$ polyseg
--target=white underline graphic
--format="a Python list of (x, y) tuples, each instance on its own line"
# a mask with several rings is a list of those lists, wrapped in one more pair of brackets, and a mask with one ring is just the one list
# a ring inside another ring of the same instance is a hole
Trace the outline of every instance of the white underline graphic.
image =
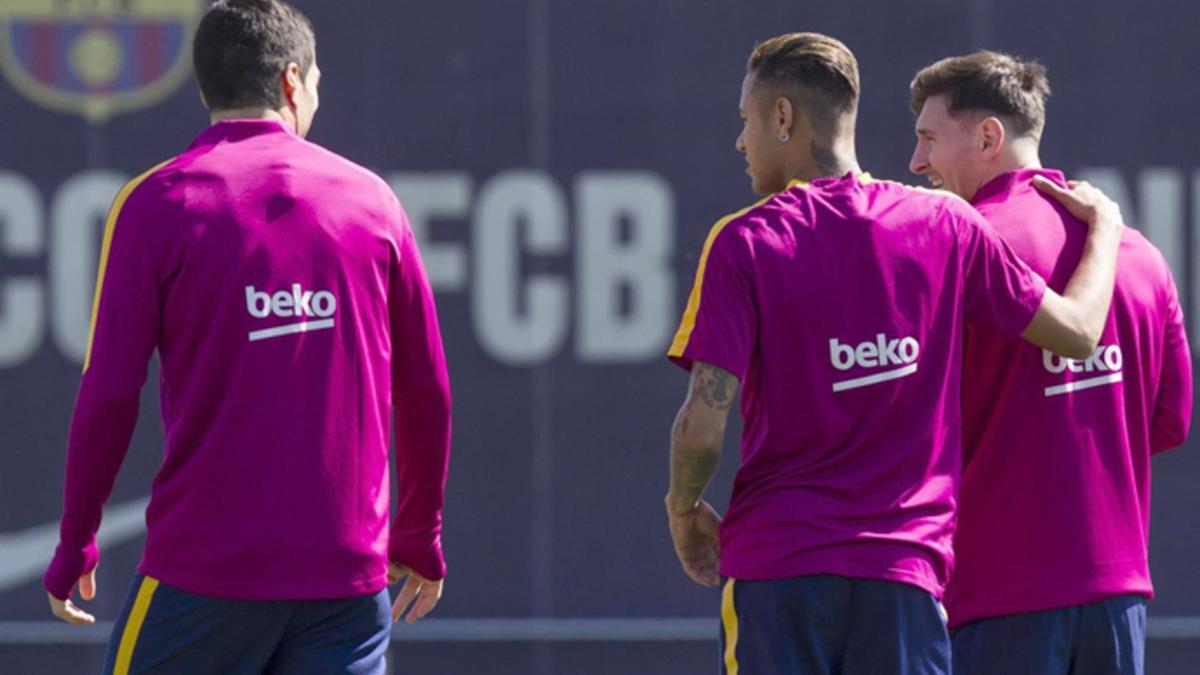
[(1116, 383), (1122, 381), (1122, 374), (1119, 372), (1113, 374), (1071, 382), (1045, 388), (1045, 396), (1048, 397), (1085, 389)]
[(312, 331), (333, 328), (334, 324), (333, 318), (309, 322), (304, 322), (255, 331), (249, 333), (249, 341), (257, 341), (292, 334)]
[(896, 379), (910, 375), (917, 371), (917, 364), (915, 363), (904, 367), (868, 376), (834, 383), (832, 387), (834, 392), (838, 392), (858, 388)]

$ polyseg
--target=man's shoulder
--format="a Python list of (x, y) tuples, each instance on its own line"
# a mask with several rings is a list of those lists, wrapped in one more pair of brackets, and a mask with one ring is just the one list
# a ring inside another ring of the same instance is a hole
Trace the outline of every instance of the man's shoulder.
[[(839, 208), (821, 208), (819, 203), (828, 199), (837, 200), (841, 195), (822, 192), (821, 186), (795, 180), (787, 189), (719, 218), (710, 229), (707, 246), (736, 239), (750, 240), (762, 235), (769, 236), (778, 229), (793, 229), (828, 224), (828, 215), (833, 212), (844, 212)], [(859, 178), (862, 190), (866, 191), (870, 203), (859, 203), (856, 211), (846, 218), (864, 217), (865, 212), (887, 211), (900, 219), (947, 225), (958, 229), (962, 224), (987, 227), (986, 221), (967, 201), (949, 192), (908, 185), (896, 181), (877, 179), (863, 173)], [(893, 204), (900, 206), (901, 210), (891, 208)]]
[(312, 155), (313, 167), (324, 173), (334, 174), (341, 180), (353, 184), (360, 189), (367, 190), (367, 194), (382, 195), (395, 199), (395, 194), (386, 181), (372, 170), (338, 153), (318, 144), (308, 141), (303, 141), (305, 148)]
[(933, 204), (944, 205), (950, 208), (970, 208), (969, 202), (956, 194), (947, 190), (919, 186), (892, 179), (874, 177), (869, 174), (863, 174), (861, 181), (864, 186), (877, 193), (883, 193), (891, 195), (898, 199), (925, 201)]
[(754, 233), (769, 229), (784, 222), (797, 222), (806, 220), (806, 210), (798, 207), (799, 203), (809, 198), (806, 192), (808, 184), (801, 181), (793, 181), (787, 188), (779, 192), (766, 196), (751, 204), (718, 218), (710, 230), (709, 238), (710, 242), (723, 234), (725, 238), (752, 236)]
[(762, 227), (765, 220), (777, 217), (780, 210), (778, 199), (783, 192), (765, 197), (754, 203), (720, 217), (709, 229), (703, 248), (702, 257), (707, 258), (714, 248), (726, 248), (736, 241), (744, 240)]
[(922, 187), (888, 179), (879, 179), (867, 176), (863, 187), (869, 194), (871, 214), (881, 222), (906, 229), (915, 227), (923, 231), (935, 231), (960, 240), (974, 240), (979, 234), (979, 230), (992, 230), (987, 221), (966, 199), (946, 190)]
[(1132, 227), (1126, 226), (1121, 232), (1121, 250), (1123, 254), (1127, 249), (1141, 258), (1146, 258), (1161, 261), (1165, 260), (1165, 256), (1158, 247), (1153, 244), (1147, 237), (1138, 230)]
[(765, 197), (749, 205), (728, 213), (718, 218), (710, 229), (710, 236), (728, 229), (734, 230), (751, 227), (765, 218), (771, 217), (779, 211), (778, 201), (781, 193)]
[(923, 187), (889, 179), (874, 178), (867, 174), (863, 180), (864, 189), (868, 190), (876, 201), (888, 201), (897, 203), (927, 214), (930, 219), (944, 218), (955, 221), (977, 224), (984, 222), (978, 211), (966, 200), (954, 193), (946, 190)]
[(1143, 284), (1152, 284), (1161, 290), (1171, 286), (1172, 273), (1165, 255), (1138, 230), (1128, 226), (1123, 229), (1119, 253), (1118, 284), (1126, 284), (1132, 282)]
[(162, 205), (164, 196), (177, 181), (178, 173), (177, 169), (183, 155), (179, 155), (168, 159), (157, 164), (128, 180), (118, 192), (114, 200), (112, 209), (114, 213), (129, 214), (140, 212), (146, 209), (153, 209)]

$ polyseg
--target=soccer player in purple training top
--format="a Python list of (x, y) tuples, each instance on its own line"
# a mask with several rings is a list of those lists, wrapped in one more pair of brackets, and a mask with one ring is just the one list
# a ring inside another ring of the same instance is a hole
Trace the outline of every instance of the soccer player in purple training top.
[[(1139, 674), (1143, 672), (1145, 600), (1153, 595), (1147, 559), (1151, 455), (1181, 445), (1188, 431), (1192, 407), (1191, 363), (1178, 294), (1163, 255), (1134, 230), (1126, 229), (1122, 235), (1113, 304), (1098, 347), (1085, 359), (1070, 361), (994, 332), (967, 327), (963, 390), (965, 468), (955, 542), (956, 566), (946, 594), (956, 673), (970, 675)], [(911, 84), (911, 107), (918, 116), (911, 170), (972, 202), (1013, 250), (1055, 289), (1062, 289), (1084, 249), (1088, 228), (1030, 186), (1036, 176), (1065, 186), (1062, 172), (1041, 167), (1038, 149), (1044, 125), (1048, 83), (1044, 67), (992, 51), (940, 60), (919, 72)]]
[[(62, 537), (44, 579), (54, 614), (74, 624), (94, 621), (69, 599), (77, 583), (85, 600), (95, 597), (96, 530), (137, 419), (138, 399), (152, 352), (159, 352), (165, 449), (147, 513), (148, 539), (135, 582), (113, 632), (105, 671), (123, 673), (383, 673), (391, 620), (418, 620), (438, 603), (445, 571), (439, 535), (451, 429), (449, 386), (433, 299), (407, 217), (387, 184), (366, 170), (304, 139), (317, 108), (318, 71), (312, 26), (298, 10), (280, 0), (218, 0), (202, 19), (194, 41), (194, 71), (213, 122), (184, 153), (135, 178), (119, 194), (106, 224), (90, 338), (69, 438)], [(397, 511), (389, 529), (389, 427), (395, 409), (398, 486)], [(406, 583), (390, 612), (386, 585), (406, 575)]]
[[(1059, 196), (1092, 224), (1086, 251), (1062, 297), (1051, 290), (1003, 244), (974, 209), (954, 196), (871, 179), (859, 171), (853, 142), (860, 79), (855, 58), (843, 44), (826, 36), (800, 32), (758, 44), (750, 58), (739, 101), (744, 124), (736, 149), (745, 154), (754, 191), (767, 198), (716, 223), (704, 245), (691, 294), (669, 356), (691, 371), (690, 390), (672, 430), (670, 489), (666, 501), (674, 546), (686, 573), (703, 586), (724, 582), (722, 605), (722, 664), (728, 673), (949, 673), (949, 639), (938, 600), (949, 576), (955, 498), (961, 467), (960, 385), (965, 321), (1080, 359), (1093, 353), (1111, 297), (1121, 216), (1114, 203), (1088, 187)], [(726, 420), (740, 383), (744, 422), (740, 465), (724, 522), (701, 497), (716, 468)]]

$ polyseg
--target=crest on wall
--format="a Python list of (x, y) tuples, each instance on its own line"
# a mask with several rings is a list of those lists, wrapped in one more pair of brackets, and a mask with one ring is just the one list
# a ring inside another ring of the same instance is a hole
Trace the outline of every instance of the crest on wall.
[(0, 4), (0, 70), (18, 92), (46, 108), (83, 115), (92, 124), (101, 125), (116, 114), (147, 108), (171, 96), (188, 78), (191, 72), (191, 42), (194, 31), (208, 4), (202, 0), (3, 0)]

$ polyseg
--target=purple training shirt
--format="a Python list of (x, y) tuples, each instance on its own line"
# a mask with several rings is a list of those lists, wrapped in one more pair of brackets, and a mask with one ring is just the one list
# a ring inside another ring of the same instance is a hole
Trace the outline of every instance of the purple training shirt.
[(740, 378), (744, 426), (739, 467), (729, 508), (721, 528), (721, 574), (738, 579), (773, 579), (820, 574), (904, 582), (940, 597), (952, 565), (951, 536), (961, 464), (960, 384), (965, 320), (969, 318), (1008, 336), (1021, 334), (1041, 304), (1045, 283), (1018, 259), (967, 203), (949, 195), (849, 175), (801, 183), (718, 222), (707, 239), (685, 314), (669, 355), (684, 368), (699, 360), (725, 369)]
[[(945, 598), (951, 627), (978, 619), (1090, 603), (1125, 594), (1152, 595), (1147, 553), (1150, 500), (1150, 455), (1180, 445), (1188, 432), (1192, 407), (1192, 371), (1182, 312), (1171, 273), (1161, 253), (1134, 230), (1126, 228), (1121, 242), (1112, 308), (1097, 351), (1089, 359), (1072, 362), (1020, 341), (968, 328), (963, 401), (966, 461), (955, 546), (957, 565)], [(1031, 178), (1039, 174), (1064, 185), (1060, 171), (1024, 170), (1002, 174), (979, 190), (972, 201), (1017, 254), (1061, 292), (1083, 252), (1088, 228), (1032, 187)]]
[[(191, 593), (246, 600), (317, 599), (371, 594), (385, 587), (389, 558), (435, 580), (446, 572), (439, 539), (450, 438), (449, 386), (432, 293), (407, 218), (391, 189), (371, 172), (298, 137), (278, 121), (219, 122), (201, 134), (187, 152), (133, 180), (118, 195), (105, 230), (88, 351), (70, 431), (61, 542), (44, 578), (52, 595), (66, 599), (80, 576), (97, 564), (96, 530), (137, 419), (139, 394), (153, 351), (160, 353), (164, 459), (153, 484), (141, 572)], [(397, 514), (389, 530), (389, 431), (394, 401), (398, 479)]]

